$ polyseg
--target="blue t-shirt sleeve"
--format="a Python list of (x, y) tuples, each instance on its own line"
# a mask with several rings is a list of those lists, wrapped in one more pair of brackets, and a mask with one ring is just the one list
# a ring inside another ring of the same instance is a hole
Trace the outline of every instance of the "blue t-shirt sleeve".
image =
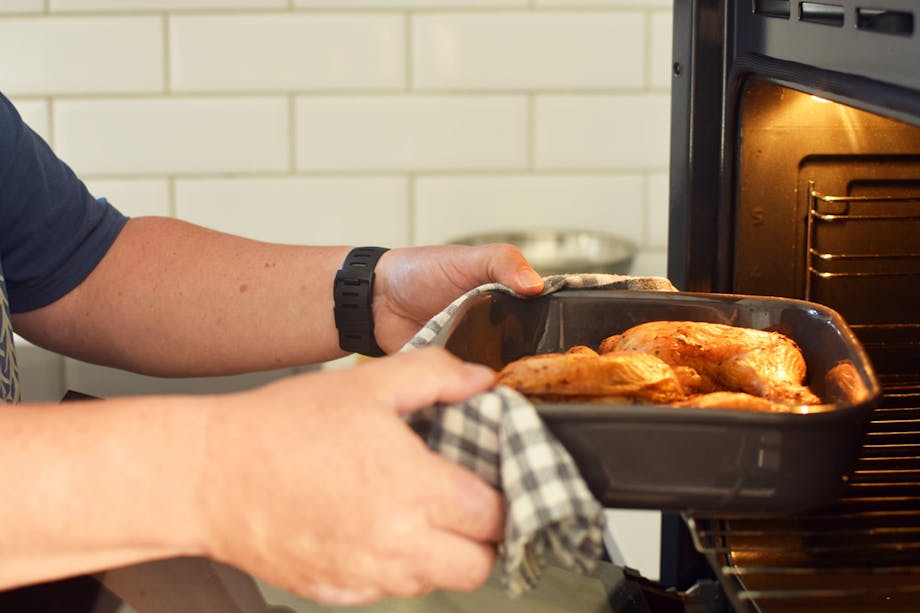
[(42, 139), (26, 125), (8, 99), (0, 94), (0, 267), (5, 278), (11, 312), (24, 312), (50, 304), (65, 295), (85, 279), (108, 251), (127, 219), (104, 199), (96, 200), (67, 165), (56, 156)]

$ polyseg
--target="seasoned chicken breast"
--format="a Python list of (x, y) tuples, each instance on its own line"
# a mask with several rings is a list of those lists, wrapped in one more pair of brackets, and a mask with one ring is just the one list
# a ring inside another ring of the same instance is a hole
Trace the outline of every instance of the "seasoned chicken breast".
[(582, 402), (587, 397), (621, 398), (666, 403), (681, 399), (686, 395), (672, 368), (655, 356), (624, 352), (609, 352), (604, 355), (599, 355), (589, 348), (579, 348), (565, 353), (550, 353), (524, 357), (508, 364), (497, 374), (497, 383), (506, 385), (530, 397), (570, 397)]
[(635, 326), (621, 334), (606, 338), (599, 347), (599, 354), (634, 352), (656, 356), (673, 367), (687, 367), (697, 372), (704, 383), (710, 382), (721, 390), (743, 392), (775, 402), (789, 404), (820, 404), (821, 400), (803, 385), (806, 372), (806, 363), (799, 348), (793, 340), (779, 333), (706, 322), (678, 321), (654, 321)]

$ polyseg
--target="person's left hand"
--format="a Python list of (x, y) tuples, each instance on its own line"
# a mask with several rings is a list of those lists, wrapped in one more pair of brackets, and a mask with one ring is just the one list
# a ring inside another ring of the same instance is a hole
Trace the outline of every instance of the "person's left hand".
[(437, 246), (396, 249), (386, 252), (377, 264), (373, 303), (376, 341), (387, 354), (398, 351), (428, 320), (465, 292), (485, 283), (498, 282), (523, 295), (536, 295), (543, 289), (543, 280), (529, 264), (517, 248), (508, 244), (492, 244), (475, 247), (463, 246)]

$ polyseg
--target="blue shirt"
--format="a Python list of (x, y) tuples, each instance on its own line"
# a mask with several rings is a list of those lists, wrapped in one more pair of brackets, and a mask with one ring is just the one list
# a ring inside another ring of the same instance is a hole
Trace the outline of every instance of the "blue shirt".
[(69, 167), (54, 154), (44, 140), (28, 127), (8, 99), (0, 93), (0, 399), (17, 400), (19, 396), (10, 314), (32, 310), (50, 304), (65, 295), (87, 277), (111, 246), (127, 219), (105, 200), (94, 198)]

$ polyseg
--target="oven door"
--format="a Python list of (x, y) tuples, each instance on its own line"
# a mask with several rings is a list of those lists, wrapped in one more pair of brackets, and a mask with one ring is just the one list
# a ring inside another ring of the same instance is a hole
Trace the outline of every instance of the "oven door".
[(867, 349), (883, 386), (884, 402), (873, 414), (860, 460), (842, 496), (832, 505), (798, 515), (754, 518), (671, 515), (662, 520), (662, 580), (681, 588), (716, 575), (737, 611), (858, 610), (920, 610), (920, 388), (920, 158), (920, 41), (917, 3), (903, 0), (738, 1), (676, 0), (674, 8), (674, 77), (672, 89), (672, 127), (669, 277), (682, 290), (764, 294), (810, 299), (830, 306), (842, 314)]

